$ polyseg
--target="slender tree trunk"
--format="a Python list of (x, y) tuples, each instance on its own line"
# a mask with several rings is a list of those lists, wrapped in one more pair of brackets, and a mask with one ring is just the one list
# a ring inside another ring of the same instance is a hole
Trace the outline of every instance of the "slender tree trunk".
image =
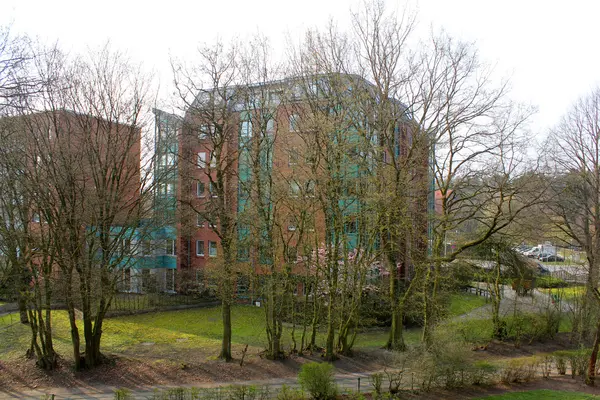
[(20, 322), (23, 324), (28, 324), (29, 322), (27, 310), (27, 301), (25, 296), (22, 291), (19, 291), (17, 299), (18, 307), (19, 308)]
[(334, 299), (330, 292), (328, 301), (327, 322), (327, 332), (325, 354), (325, 359), (329, 361), (335, 360), (334, 349), (334, 341), (335, 331), (333, 317), (334, 319), (334, 310), (333, 305)]
[(229, 299), (222, 299), (222, 312), (223, 330), (223, 334), (221, 352), (219, 356), (222, 360), (223, 359), (228, 362), (232, 360), (231, 347), (231, 305)]
[(595, 381), (596, 367), (598, 355), (600, 344), (600, 322), (597, 323), (594, 342), (592, 347), (592, 351), (589, 362), (588, 367), (588, 371), (586, 379), (586, 384), (591, 386), (595, 386)]
[(75, 307), (72, 290), (72, 273), (68, 272), (70, 273), (65, 274), (67, 279), (65, 286), (66, 298), (66, 303), (70, 325), (70, 329), (73, 353), (74, 369), (77, 371), (82, 369), (82, 359), (80, 351), (80, 337), (76, 319)]

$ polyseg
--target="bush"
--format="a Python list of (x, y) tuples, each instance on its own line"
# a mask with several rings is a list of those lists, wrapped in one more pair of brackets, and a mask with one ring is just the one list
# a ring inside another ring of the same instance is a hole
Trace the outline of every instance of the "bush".
[(522, 382), (528, 382), (534, 379), (539, 361), (535, 359), (517, 359), (515, 360), (511, 360), (507, 366), (505, 366), (500, 375), (500, 379), (502, 383), (508, 384)]
[(382, 396), (382, 392), (383, 374), (381, 373), (375, 373), (370, 376), (370, 380), (372, 387), (373, 385), (374, 394), (376, 399), (380, 399)]
[(310, 362), (302, 366), (298, 376), (298, 380), (302, 388), (311, 395), (311, 398), (318, 400), (327, 400), (335, 398), (337, 390), (334, 380), (332, 364), (324, 363)]
[(571, 369), (571, 375), (573, 378), (578, 375), (579, 376), (585, 376), (587, 371), (587, 365), (590, 355), (590, 350), (586, 349), (581, 349), (577, 350), (566, 351), (565, 353), (570, 365)]
[(473, 364), (472, 369), (471, 380), (473, 385), (486, 385), (494, 383), (494, 377), (498, 369), (495, 365), (485, 361), (481, 361)]
[(130, 391), (127, 389), (116, 389), (114, 393), (114, 399), (117, 400), (126, 400), (133, 399), (133, 398)]
[(552, 366), (554, 362), (554, 357), (551, 355), (544, 355), (540, 360), (540, 365), (542, 372), (543, 377), (547, 379), (550, 375), (552, 371)]
[(537, 278), (536, 279), (536, 286), (539, 288), (563, 288), (568, 286), (568, 283), (561, 279), (550, 276), (542, 276)]
[(304, 400), (305, 397), (303, 393), (300, 389), (291, 388), (287, 385), (283, 385), (280, 390), (277, 394), (277, 400)]
[(560, 375), (565, 375), (567, 369), (568, 351), (555, 351), (553, 354), (555, 361), (556, 367), (559, 374)]
[(153, 400), (197, 400), (201, 398), (201, 390), (205, 392), (210, 390), (212, 395), (214, 389), (184, 388), (180, 387), (178, 388), (171, 388), (162, 390), (155, 389), (152, 397), (150, 398)]

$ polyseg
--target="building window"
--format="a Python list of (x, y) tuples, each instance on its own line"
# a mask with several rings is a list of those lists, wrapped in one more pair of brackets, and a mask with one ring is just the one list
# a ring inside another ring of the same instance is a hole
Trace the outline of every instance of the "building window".
[(241, 127), (240, 134), (242, 138), (251, 138), (252, 136), (252, 123), (250, 120), (246, 120), (241, 122)]
[(357, 232), (357, 222), (355, 217), (351, 217), (346, 221), (345, 226), (345, 233), (350, 234), (356, 234)]
[(216, 185), (212, 183), (214, 182), (209, 182), (209, 191), (212, 197), (218, 197), (218, 196), (216, 189)]
[(176, 255), (176, 240), (172, 239), (166, 239), (165, 244), (165, 254), (168, 255)]
[(211, 124), (204, 124), (200, 126), (200, 130), (198, 134), (198, 139), (203, 140), (211, 136), (214, 130), (213, 129), (213, 125)]
[(292, 132), (297, 132), (299, 129), (299, 115), (295, 114), (291, 114), (289, 117), (289, 131)]
[(272, 118), (268, 120), (266, 126), (266, 132), (268, 136), (272, 136), (274, 134), (275, 130), (275, 122)]
[(216, 155), (214, 151), (212, 152), (211, 153), (210, 167), (212, 168), (216, 168), (217, 164)]
[(150, 240), (143, 240), (142, 243), (142, 255), (147, 256), (151, 255), (152, 253), (152, 244)]
[(288, 231), (292, 231), (290, 232), (296, 231), (297, 227), (297, 223), (295, 218), (290, 216), (289, 218), (288, 216), (287, 227)]
[(292, 181), (290, 182), (289, 195), (292, 197), (297, 197), (300, 193), (300, 186), (296, 181)]
[(197, 164), (198, 168), (206, 168), (206, 153), (204, 152), (199, 152), (197, 156)]
[(205, 195), (205, 184), (202, 182), (198, 181), (197, 183), (196, 181), (196, 196), (199, 197), (204, 197)]
[(41, 222), (40, 221), (40, 214), (38, 213), (33, 213), (32, 218), (32, 222), (37, 223)]
[(298, 162), (298, 152), (297, 148), (292, 148), (289, 150), (288, 157), (288, 165), (296, 165)]
[(269, 93), (269, 98), (270, 102), (274, 103), (278, 103), (280, 102), (282, 97), (283, 97), (283, 91), (279, 90), (275, 91), (273, 91)]
[(312, 80), (309, 84), (309, 93), (312, 95), (318, 95), (319, 89), (318, 81), (314, 80)]
[(209, 241), (209, 256), (212, 257), (216, 257), (217, 255), (217, 242), (213, 241)]
[(204, 251), (204, 241), (200, 240), (197, 240), (196, 243), (196, 256), (201, 257), (205, 256)]
[(308, 180), (306, 183), (305, 190), (306, 196), (309, 197), (314, 197), (315, 195), (315, 181), (311, 180)]
[(168, 164), (167, 165), (171, 166), (175, 165), (175, 154), (171, 153), (170, 153), (168, 154), (167, 155), (167, 160)]
[(175, 191), (175, 187), (174, 183), (167, 183), (165, 187), (165, 193), (168, 195), (173, 195)]
[(201, 214), (197, 214), (197, 227), (204, 227), (204, 219), (202, 215)]

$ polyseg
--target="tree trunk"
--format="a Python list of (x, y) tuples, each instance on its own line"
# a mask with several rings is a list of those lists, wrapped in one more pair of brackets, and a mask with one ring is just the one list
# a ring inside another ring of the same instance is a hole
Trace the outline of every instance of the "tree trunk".
[[(231, 308), (230, 299), (222, 299), (222, 310), (223, 330), (223, 334), (221, 352), (218, 357), (228, 362), (232, 360), (231, 345), (231, 341), (232, 337), (231, 332)], [(229, 284), (229, 279), (228, 281), (224, 284)]]
[(18, 304), (20, 318), (20, 322), (23, 324), (28, 324), (29, 322), (27, 311), (27, 301), (25, 295), (20, 291), (19, 291), (17, 300)]
[(325, 354), (325, 358), (327, 361), (331, 361), (335, 360), (334, 347), (334, 341), (335, 331), (333, 317), (334, 317), (333, 308), (333, 302), (334, 300), (330, 293), (328, 301), (328, 309), (327, 328), (327, 332)]
[(596, 326), (595, 339), (592, 348), (592, 352), (590, 358), (588, 368), (588, 373), (586, 379), (586, 384), (592, 386), (595, 384), (595, 378), (597, 358), (600, 345), (600, 322)]

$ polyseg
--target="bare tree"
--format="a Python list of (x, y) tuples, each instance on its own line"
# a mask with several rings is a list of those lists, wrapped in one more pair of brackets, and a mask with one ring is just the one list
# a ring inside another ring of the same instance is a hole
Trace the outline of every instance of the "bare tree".
[(210, 194), (205, 201), (194, 203), (188, 199), (182, 199), (182, 206), (188, 210), (187, 218), (192, 218), (199, 215), (208, 222), (219, 238), (222, 251), (222, 257), (215, 275), (219, 282), (223, 321), (223, 335), (220, 357), (228, 361), (232, 360), (231, 343), (231, 308), (233, 303), (237, 272), (237, 218), (236, 214), (237, 198), (237, 181), (239, 109), (244, 99), (243, 88), (239, 87), (240, 75), (238, 45), (234, 44), (228, 47), (219, 42), (212, 46), (201, 47), (198, 51), (199, 60), (194, 66), (188, 66), (173, 60), (172, 64), (176, 89), (185, 112), (182, 131), (182, 139), (194, 144), (200, 139), (205, 154), (210, 154), (209, 158), (202, 159), (199, 154), (185, 153), (180, 154), (182, 176), (192, 178), (197, 175), (195, 171), (209, 184)]
[(595, 380), (596, 364), (600, 341), (600, 324), (589, 326), (589, 321), (597, 321), (597, 311), (600, 304), (600, 294), (597, 289), (600, 275), (600, 89), (595, 88), (592, 92), (578, 100), (551, 132), (548, 145), (553, 149), (550, 159), (553, 178), (550, 206), (551, 213), (559, 218), (556, 227), (585, 251), (588, 265), (588, 272), (586, 284), (586, 294), (582, 307), (582, 317), (579, 324), (574, 328), (579, 331), (581, 340), (593, 334), (594, 338), (586, 382), (592, 386)]
[[(4, 118), (19, 115), (27, 98), (39, 89), (39, 82), (31, 71), (31, 65), (33, 57), (33, 51), (28, 38), (11, 34), (10, 27), (0, 27), (0, 117)], [(16, 295), (19, 307), (21, 322), (28, 323), (25, 294), (26, 295), (29, 276), (26, 272), (25, 263), (19, 262), (13, 257), (18, 253), (17, 243), (12, 239), (18, 237), (23, 239), (23, 235), (15, 236), (5, 231), (6, 235), (1, 238), (5, 256), (5, 267), (0, 272), (0, 280), (8, 279), (12, 282), (10, 286), (17, 288)], [(7, 165), (22, 161), (23, 153), (16, 150), (12, 158), (5, 160), (3, 178), (7, 179), (3, 182), (11, 187), (5, 190), (6, 195), (3, 211), (7, 224), (5, 228), (21, 230), (23, 225), (17, 218), (22, 216), (20, 210), (15, 214), (17, 204), (14, 195), (23, 194), (24, 189), (8, 177), (12, 174)], [(6, 150), (15, 148), (19, 143), (14, 134), (14, 121), (3, 123), (2, 139)]]
[[(477, 52), (473, 45), (456, 41), (443, 33), (431, 39), (414, 58), (414, 74), (404, 89), (405, 97), (418, 127), (429, 140), (432, 155), (431, 160), (433, 187), (435, 194), (436, 215), (432, 222), (432, 236), (431, 243), (433, 268), (428, 268), (425, 274), (422, 294), (424, 323), (423, 340), (429, 343), (432, 327), (435, 323), (435, 305), (438, 294), (441, 263), (452, 261), (466, 249), (484, 242), (494, 234), (506, 228), (525, 210), (541, 198), (542, 192), (531, 196), (525, 182), (516, 178), (527, 170), (522, 143), (527, 121), (532, 111), (528, 108), (509, 102), (507, 83), (494, 84), (491, 69), (479, 61)], [(445, 245), (449, 233), (459, 231), (468, 232), (472, 233), (453, 238), (455, 246), (447, 253)]]
[(382, 257), (389, 272), (389, 300), (392, 318), (390, 334), (386, 348), (403, 351), (406, 347), (402, 336), (404, 308), (421, 275), (407, 272), (417, 264), (423, 264), (425, 260), (426, 235), (426, 208), (428, 187), (427, 183), (428, 141), (411, 117), (410, 104), (405, 104), (405, 90), (409, 80), (414, 78), (414, 66), (411, 62), (413, 52), (407, 44), (415, 23), (415, 17), (407, 8), (400, 14), (388, 13), (383, 2), (378, 1), (365, 4), (361, 10), (353, 14), (353, 21), (356, 57), (359, 65), (359, 73), (374, 84), (362, 101), (356, 100), (362, 105), (364, 114), (370, 117), (369, 122), (376, 135), (376, 154), (378, 221)]
[[(121, 54), (114, 52), (107, 46), (86, 58), (40, 57), (37, 61), (38, 73), (47, 83), (43, 92), (30, 106), (31, 113), (24, 118), (36, 160), (35, 171), (30, 184), (38, 190), (33, 200), (40, 212), (40, 231), (48, 232), (52, 238), (55, 258), (52, 263), (60, 269), (65, 285), (65, 299), (70, 320), (75, 369), (98, 366), (104, 360), (100, 350), (104, 319), (117, 290), (117, 282), (136, 265), (137, 247), (141, 241), (139, 228), (141, 220), (146, 216), (152, 188), (140, 171), (141, 147), (141, 131), (145, 123), (150, 80)], [(81, 337), (76, 319), (76, 308), (82, 311), (85, 354), (80, 353)]]

